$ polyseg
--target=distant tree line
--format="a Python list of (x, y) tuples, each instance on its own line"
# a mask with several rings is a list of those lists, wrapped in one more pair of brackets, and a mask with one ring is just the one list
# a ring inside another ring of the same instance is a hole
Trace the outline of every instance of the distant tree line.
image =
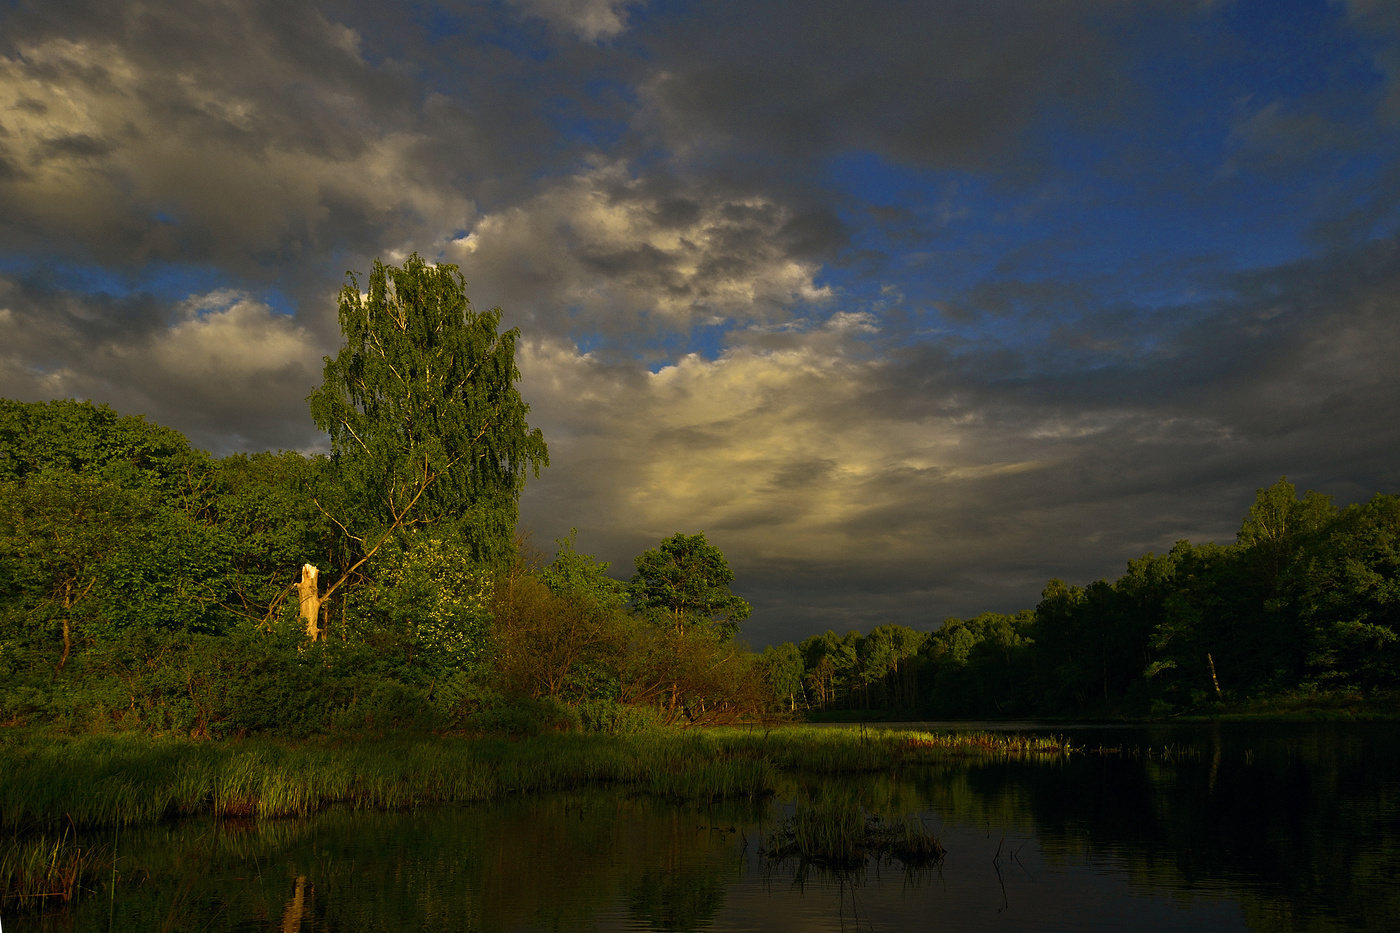
[(893, 624), (750, 652), (736, 639), (750, 606), (728, 589), (734, 577), (722, 553), (701, 535), (677, 533), (636, 558), (634, 575), (623, 583), (566, 536), (549, 559), (516, 538), (518, 499), (527, 475), (547, 463), (547, 448), (516, 388), (515, 331), (499, 332), (500, 311), (473, 312), (455, 267), (427, 264), (415, 255), (400, 268), (375, 264), (364, 291), (352, 275), (339, 299), (343, 346), (309, 400), (314, 419), (330, 438), (330, 454), (258, 453), (212, 458), (175, 431), (83, 401), (0, 402), (0, 723), (41, 723), (74, 730), (141, 728), (212, 736), (415, 727), (526, 732), (547, 728), (639, 729), (662, 723), (709, 723), (820, 710), (891, 710), (938, 716), (1163, 715), (1202, 704), (1291, 692), (1392, 691), (1400, 686), (1400, 497), (1385, 495), (1344, 509), (1282, 481), (1260, 492), (1232, 546), (1178, 544), (1167, 555), (1133, 559), (1121, 579), (1077, 587), (1052, 579), (1034, 610), (947, 620), (928, 633)]
[(901, 626), (880, 626), (867, 635), (831, 633), (767, 649), (763, 659), (775, 689), (793, 709), (905, 709), (942, 717), (1119, 714), (1155, 717), (1217, 701), (1239, 701), (1283, 694), (1388, 692), (1400, 688), (1400, 495), (1377, 495), (1366, 503), (1338, 509), (1328, 497), (1311, 491), (1300, 499), (1292, 485), (1283, 480), (1259, 492), (1233, 545), (1179, 543), (1164, 555), (1149, 554), (1130, 562), (1117, 581), (1102, 580), (1081, 588), (1051, 579), (1036, 607), (1013, 614), (985, 613), (970, 619), (949, 618), (929, 634)]

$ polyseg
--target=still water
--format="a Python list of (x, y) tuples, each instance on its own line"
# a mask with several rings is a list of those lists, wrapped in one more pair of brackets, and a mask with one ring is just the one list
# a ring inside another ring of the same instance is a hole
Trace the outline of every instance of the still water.
[[(1060, 763), (956, 763), (918, 771), (835, 780), (793, 778), (774, 800), (742, 805), (684, 806), (608, 792), (519, 799), (487, 806), (425, 809), (391, 814), (338, 811), (299, 821), (180, 823), (111, 837), (120, 856), (115, 887), (104, 881), (69, 911), (4, 920), (4, 933), (45, 930), (333, 931), (888, 931), (911, 930), (1400, 930), (1400, 724), (1223, 724), (1156, 727), (1053, 727), (1085, 750)], [(759, 854), (764, 839), (797, 800), (856, 800), (880, 815), (916, 818), (938, 834), (948, 854), (940, 866), (908, 872), (896, 862), (839, 875), (791, 863), (772, 864)]]

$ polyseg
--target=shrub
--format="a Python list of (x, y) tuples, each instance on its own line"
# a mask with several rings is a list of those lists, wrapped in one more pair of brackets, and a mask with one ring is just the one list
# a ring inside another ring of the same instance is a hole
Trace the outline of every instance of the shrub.
[(482, 732), (517, 737), (531, 737), (550, 731), (579, 731), (582, 727), (582, 721), (578, 710), (569, 707), (551, 696), (536, 698), (518, 697), (493, 707), (486, 707), (467, 718), (467, 725)]
[(580, 703), (577, 708), (584, 731), (614, 735), (635, 734), (647, 732), (662, 728), (663, 722), (660, 712), (653, 707), (642, 705), (630, 706), (607, 700), (596, 700)]

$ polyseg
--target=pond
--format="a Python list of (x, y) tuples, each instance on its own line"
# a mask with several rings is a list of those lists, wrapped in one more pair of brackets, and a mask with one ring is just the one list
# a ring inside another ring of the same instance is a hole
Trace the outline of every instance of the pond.
[[(516, 799), (488, 805), (382, 813), (332, 810), (309, 819), (254, 822), (197, 820), (108, 835), (119, 856), (115, 878), (98, 881), (68, 910), (3, 919), (4, 933), (49, 930), (347, 931), (711, 930), (716, 931), (926, 930), (1400, 930), (1400, 724), (1221, 724), (1138, 727), (1051, 726), (1084, 750), (1059, 763), (961, 762), (887, 775), (824, 779), (790, 776), (776, 799), (752, 804), (680, 805), (607, 791)], [(912, 818), (937, 834), (948, 853), (939, 864), (917, 869), (873, 861), (851, 873), (768, 859), (760, 852), (784, 816), (803, 801), (855, 801), (876, 815)]]

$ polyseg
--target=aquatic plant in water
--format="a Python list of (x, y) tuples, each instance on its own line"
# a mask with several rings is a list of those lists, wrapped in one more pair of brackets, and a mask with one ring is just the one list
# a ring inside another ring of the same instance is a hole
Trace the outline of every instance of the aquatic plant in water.
[(860, 869), (872, 858), (882, 861), (897, 860), (907, 867), (916, 868), (939, 863), (946, 853), (939, 840), (910, 818), (890, 820), (869, 812), (854, 802), (820, 806), (800, 805), (763, 843), (761, 854), (773, 861), (797, 860), (843, 871)]

